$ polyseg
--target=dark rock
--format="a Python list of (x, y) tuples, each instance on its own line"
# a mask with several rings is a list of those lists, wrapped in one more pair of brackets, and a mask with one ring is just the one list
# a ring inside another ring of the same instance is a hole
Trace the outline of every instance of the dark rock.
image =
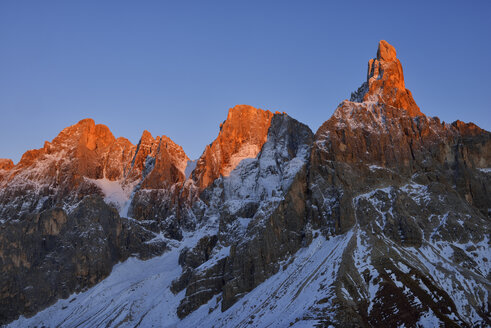
[(133, 255), (137, 255), (144, 259), (160, 254), (167, 248), (164, 243), (145, 243), (153, 238), (154, 234), (143, 229), (136, 224), (119, 217), (118, 213), (96, 196), (86, 198), (69, 214), (59, 208), (53, 208), (38, 214), (27, 215), (19, 220), (12, 220), (0, 226), (0, 323), (6, 323), (18, 317), (20, 313), (29, 316), (53, 303), (60, 298), (67, 298), (70, 294), (84, 290), (96, 284), (108, 275), (115, 264)]

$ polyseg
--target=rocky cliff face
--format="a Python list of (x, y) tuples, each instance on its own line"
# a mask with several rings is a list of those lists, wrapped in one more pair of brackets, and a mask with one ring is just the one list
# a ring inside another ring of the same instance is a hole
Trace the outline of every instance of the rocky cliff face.
[(13, 161), (9, 159), (0, 159), (0, 170), (4, 170), (7, 171), (14, 167)]
[(160, 254), (167, 248), (163, 241), (153, 241), (154, 235), (137, 224), (119, 216), (117, 211), (106, 204), (98, 196), (88, 196), (71, 212), (55, 207), (39, 213), (27, 214), (20, 219), (4, 222), (0, 228), (0, 309), (1, 307), (0, 322), (4, 323), (17, 318), (19, 314), (32, 315), (60, 298), (66, 298), (73, 293), (83, 291), (107, 277), (116, 263), (126, 260), (130, 255), (146, 259)]
[(220, 127), (220, 132), (216, 140), (206, 148), (203, 154), (198, 161), (195, 169), (193, 173), (193, 178), (200, 189), (206, 188), (216, 179), (221, 176), (228, 176), (233, 169), (245, 158), (255, 158), (260, 151), (267, 138), (268, 131), (273, 114), (269, 111), (265, 111), (246, 105), (238, 105), (229, 110), (227, 119)]
[[(414, 111), (403, 107), (397, 108), (387, 104), (396, 102), (398, 89), (405, 83), (398, 80), (403, 77), (397, 73), (395, 79), (386, 72), (384, 78), (393, 81), (399, 81), (398, 84), (387, 84), (377, 92), (378, 101), (365, 96), (361, 102), (344, 100), (336, 110), (333, 116), (320, 127), (316, 134), (311, 161), (312, 167), (311, 180), (314, 185), (320, 184), (320, 189), (333, 188), (333, 192), (338, 194), (340, 211), (333, 214), (338, 218), (333, 220), (334, 228), (343, 231), (352, 227), (354, 220), (350, 204), (354, 194), (364, 189), (350, 191), (355, 187), (370, 187), (370, 181), (360, 184), (373, 170), (382, 170), (408, 178), (418, 176), (424, 184), (434, 181), (442, 182), (451, 186), (464, 198), (487, 215), (491, 200), (487, 186), (488, 176), (480, 170), (488, 166), (491, 160), (491, 134), (479, 128), (472, 123), (468, 124), (458, 121), (452, 124), (441, 123), (439, 119), (422, 115), (415, 116)], [(391, 63), (400, 65), (393, 50), (393, 56), (380, 57), (388, 46), (385, 41), (380, 41), (378, 58), (392, 58)], [(341, 167), (350, 168), (355, 174), (344, 175), (346, 170)], [(329, 181), (330, 186), (324, 185), (325, 180)], [(369, 64), (369, 75), (372, 63), (372, 59)], [(314, 200), (314, 205), (323, 200)], [(328, 213), (332, 206), (328, 204)], [(319, 208), (324, 207), (318, 203)]]
[[(2, 279), (0, 302), (3, 323), (22, 315), (31, 315), (58, 299), (54, 305), (28, 319), (23, 317), (10, 325), (16, 327), (35, 325), (234, 327), (253, 326), (422, 327), (469, 327), (490, 325), (491, 266), (489, 260), (491, 160), (491, 134), (471, 123), (456, 122), (449, 124), (423, 114), (405, 86), (402, 68), (393, 46), (381, 40), (376, 58), (369, 61), (367, 79), (313, 135), (309, 128), (287, 115), (240, 105), (231, 109), (216, 138), (193, 165), (180, 147), (165, 136), (154, 138), (145, 130), (137, 147), (122, 138), (115, 139), (107, 128), (87, 119), (65, 130), (43, 149), (27, 152), (19, 164), (0, 160), (1, 198), (0, 258)], [(142, 261), (130, 259), (110, 271), (114, 264), (131, 256), (153, 259)]]
[(10, 159), (0, 159), (0, 179), (4, 179), (3, 178), (8, 172), (8, 171), (14, 167), (14, 164), (12, 160)]
[[(173, 288), (176, 293), (186, 288), (186, 293), (177, 310), (180, 317), (184, 317), (217, 294), (222, 294), (222, 309), (226, 310), (239, 298), (279, 270), (280, 261), (295, 253), (307, 240), (305, 208), (307, 162), (313, 135), (309, 128), (284, 114), (275, 114), (272, 118), (266, 141), (258, 155), (254, 158), (242, 160), (230, 174), (215, 180), (201, 195), (205, 207), (203, 218), (208, 224), (211, 235), (204, 236), (204, 242), (191, 249), (184, 249), (181, 263), (184, 271), (181, 277), (174, 282)], [(197, 256), (203, 252), (204, 247), (211, 249), (206, 256)]]
[(148, 132), (144, 132), (139, 145), (138, 150), (135, 156), (134, 165), (140, 181), (134, 191), (129, 207), (128, 215), (138, 220), (153, 219), (163, 219), (171, 213), (168, 211), (159, 211), (153, 206), (159, 201), (166, 201), (166, 206), (171, 207), (175, 201), (177, 191), (182, 185), (185, 179), (185, 170), (189, 159), (181, 147), (176, 144), (166, 136), (158, 137), (154, 140)]

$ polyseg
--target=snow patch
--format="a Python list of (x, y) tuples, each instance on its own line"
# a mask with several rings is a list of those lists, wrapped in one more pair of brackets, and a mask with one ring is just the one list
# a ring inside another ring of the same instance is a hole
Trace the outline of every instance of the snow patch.
[(108, 204), (115, 206), (119, 212), (123, 210), (130, 199), (132, 188), (123, 188), (120, 180), (112, 181), (106, 178), (100, 179), (95, 179), (85, 178), (86, 180), (91, 182), (100, 188), (100, 189), (104, 195), (104, 201)]
[(442, 325), (441, 324), (440, 320), (439, 320), (431, 309), (427, 309), (429, 310), (422, 315), (421, 315), (417, 323), (418, 324), (422, 327), (427, 328), (439, 327)]
[(238, 152), (234, 153), (231, 157), (228, 166), (224, 167), (223, 170), (223, 176), (229, 176), (230, 174), (237, 166), (241, 161), (247, 158), (255, 158), (260, 151), (261, 149), (258, 145), (254, 144), (247, 144), (247, 143), (242, 145)]

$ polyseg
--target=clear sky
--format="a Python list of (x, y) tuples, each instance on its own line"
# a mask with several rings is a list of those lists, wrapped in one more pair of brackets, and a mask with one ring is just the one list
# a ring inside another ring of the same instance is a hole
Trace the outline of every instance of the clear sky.
[(375, 57), (378, 41), (384, 39), (394, 45), (404, 68), (406, 84), (423, 112), (449, 122), (459, 119), (473, 122), (491, 131), (491, 1), (267, 1), (90, 1), (42, 1), (2, 0), (0, 7), (0, 156), (18, 161), (25, 150), (42, 147), (45, 140), (51, 140), (64, 128), (88, 117), (107, 125), (116, 137), (123, 136), (136, 144), (145, 128), (155, 136), (165, 134), (182, 146), (190, 158), (196, 158), (216, 136), (229, 108), (237, 104), (247, 104), (264, 109), (284, 111), (310, 126), (314, 131), (331, 116), (337, 105), (365, 80), (368, 59)]

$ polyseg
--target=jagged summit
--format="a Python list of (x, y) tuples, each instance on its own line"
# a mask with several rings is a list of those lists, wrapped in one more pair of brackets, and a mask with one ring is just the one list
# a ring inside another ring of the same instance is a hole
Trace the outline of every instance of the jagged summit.
[(1, 158), (0, 161), (0, 170), (10, 170), (14, 165), (12, 160), (10, 159), (5, 159)]
[(380, 61), (392, 61), (396, 60), (396, 52), (395, 48), (386, 41), (382, 39), (379, 43), (377, 53), (377, 59)]
[(351, 101), (360, 102), (378, 102), (388, 107), (403, 109), (408, 112), (410, 116), (415, 117), (424, 115), (420, 110), (413, 98), (411, 93), (405, 86), (403, 71), (402, 66), (399, 60), (396, 56), (396, 51), (394, 47), (384, 40), (381, 40), (378, 46), (377, 57), (369, 60), (368, 64), (367, 81), (355, 92), (351, 95)]
[(155, 144), (157, 144), (155, 152), (153, 156), (154, 159), (152, 164), (150, 164), (151, 170), (143, 181), (142, 188), (151, 189), (159, 189), (172, 184), (184, 181), (185, 177), (185, 170), (189, 159), (182, 148), (165, 135), (157, 138)]
[(80, 121), (76, 124), (65, 129), (53, 140), (53, 144), (66, 142), (68, 138), (79, 142), (79, 144), (85, 146), (89, 150), (103, 149), (116, 140), (116, 139), (108, 127), (102, 124), (95, 124), (95, 120), (88, 118)]
[(0, 159), (0, 180), (3, 179), (4, 176), (8, 174), (8, 173), (14, 166), (14, 164), (12, 160), (10, 159), (2, 159), (4, 158)]
[(212, 144), (208, 145), (199, 160), (193, 174), (194, 178), (200, 188), (205, 188), (217, 178), (220, 176), (227, 176), (235, 167), (239, 162), (245, 158), (252, 158), (256, 157), (267, 139), (268, 130), (270, 126), (273, 113), (268, 110), (259, 109), (246, 105), (237, 105), (230, 109), (226, 121), (220, 125), (220, 131), (218, 136)]
[[(24, 212), (35, 212), (56, 204), (67, 209), (88, 195), (96, 193), (102, 194), (108, 202), (113, 204), (121, 210), (136, 185), (146, 188), (159, 188), (184, 180), (184, 173), (188, 159), (182, 148), (165, 136), (153, 138), (147, 130), (143, 132), (138, 146), (133, 145), (128, 139), (121, 137), (116, 139), (107, 126), (95, 123), (93, 119), (87, 118), (62, 130), (51, 142), (46, 141), (42, 148), (30, 150), (24, 153), (19, 163), (15, 165), (10, 161), (0, 161), (0, 187), (2, 187), (0, 195), (0, 216), (8, 217), (18, 215)], [(21, 202), (25, 208), (20, 211), (16, 208)]]

